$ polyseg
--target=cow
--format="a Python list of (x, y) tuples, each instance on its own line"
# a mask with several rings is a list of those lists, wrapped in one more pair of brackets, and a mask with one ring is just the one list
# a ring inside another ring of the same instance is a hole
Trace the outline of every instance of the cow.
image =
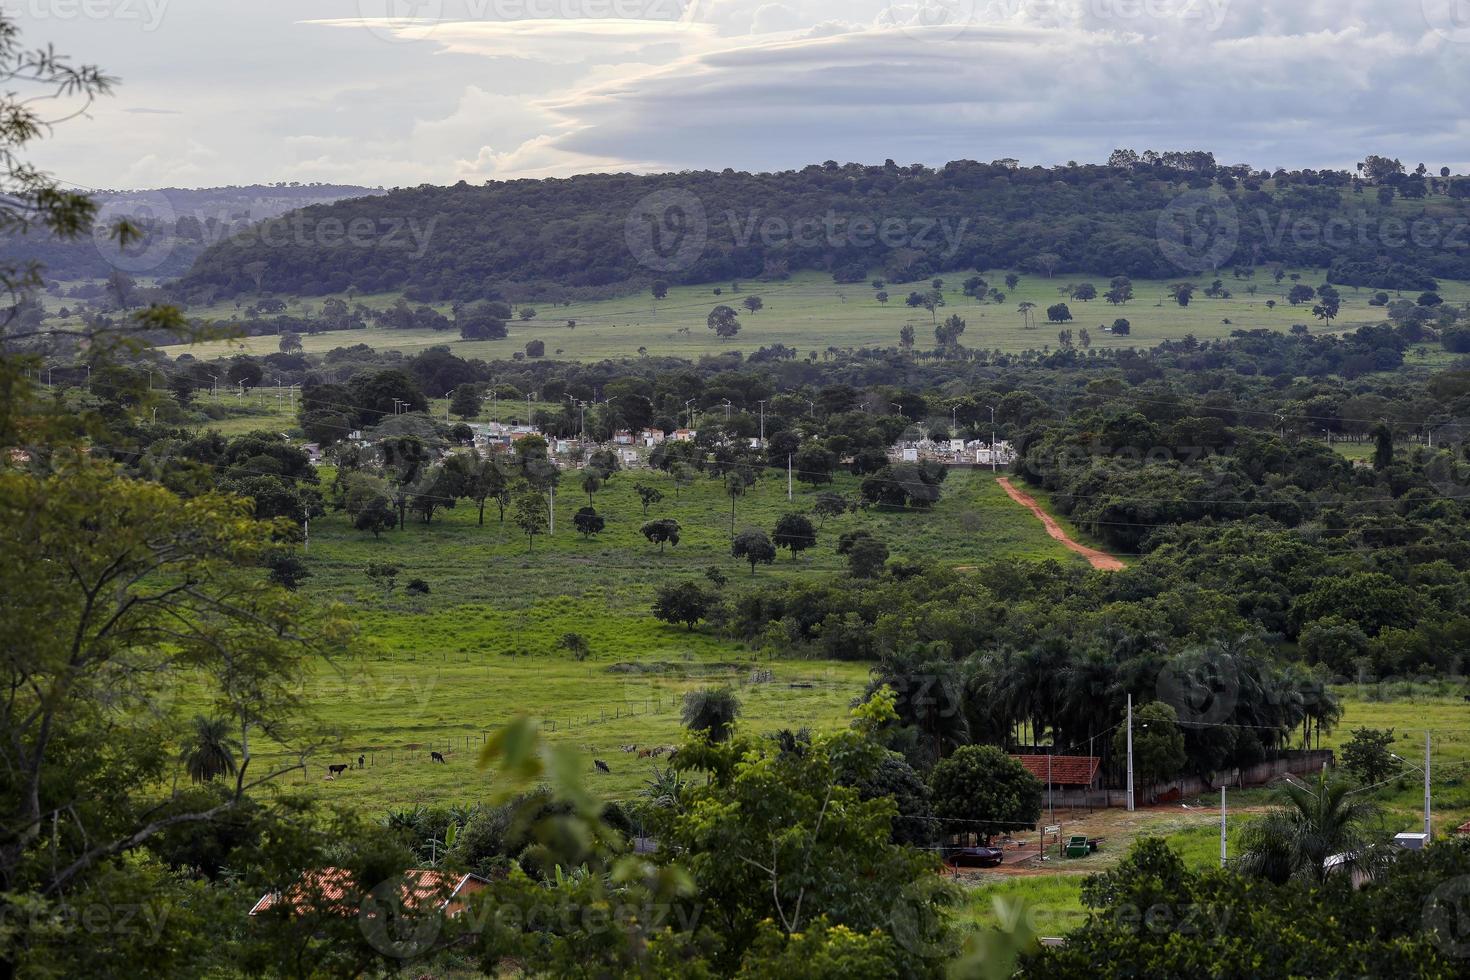
[(346, 764), (334, 764), (328, 766), (329, 773), (331, 778), (335, 778), (344, 772), (350, 767)]
[(638, 747), (635, 743), (631, 745), (624, 745), (620, 746), (620, 751), (630, 754), (638, 751)]
[(365, 755), (360, 755), (358, 759), (358, 768), (361, 769), (365, 768)]
[(431, 751), (431, 762), (437, 762), (443, 764), (447, 764), (444, 755), (437, 751)]
[(656, 752), (658, 750), (643, 749), (638, 752), (638, 759), (643, 759), (652, 757)]
[(603, 761), (598, 759), (594, 759), (594, 764), (598, 770), (604, 774), (610, 774), (610, 767)]

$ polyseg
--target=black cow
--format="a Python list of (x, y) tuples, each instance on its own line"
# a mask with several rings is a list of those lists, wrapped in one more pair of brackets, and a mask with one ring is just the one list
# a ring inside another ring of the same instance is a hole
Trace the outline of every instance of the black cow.
[(360, 755), (358, 759), (358, 768), (360, 769), (365, 768), (365, 755)]
[(330, 775), (334, 778), (344, 772), (350, 767), (346, 764), (336, 764), (328, 766)]
[(431, 751), (431, 762), (435, 762), (447, 764), (444, 755), (437, 751)]
[(597, 769), (604, 774), (610, 774), (610, 768), (603, 760), (594, 759), (594, 763)]

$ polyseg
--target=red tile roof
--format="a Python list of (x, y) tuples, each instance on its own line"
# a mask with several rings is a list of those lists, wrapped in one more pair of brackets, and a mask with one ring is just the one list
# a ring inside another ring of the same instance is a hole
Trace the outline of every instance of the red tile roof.
[[(294, 914), (302, 914), (320, 898), (323, 907), (347, 915), (357, 914), (357, 907), (353, 900), (356, 889), (351, 873), (342, 868), (326, 868), (305, 873), (300, 881), (283, 892), (271, 892), (261, 897), (248, 913), (252, 916), (269, 910), (284, 902), (289, 904)], [(464, 908), (463, 898), (485, 888), (489, 882), (479, 876), (423, 869), (412, 869), (404, 872), (400, 901), (404, 909), (413, 909), (427, 901), (436, 902), (438, 908), (453, 916)]]
[[(1096, 778), (1100, 765), (1100, 759), (1096, 757), (1031, 755), (1014, 755), (1010, 757), (1022, 764), (1031, 774), (1044, 783), (1049, 781), (1052, 786), (1090, 786)], [(1048, 778), (1048, 765), (1050, 765), (1050, 775)]]

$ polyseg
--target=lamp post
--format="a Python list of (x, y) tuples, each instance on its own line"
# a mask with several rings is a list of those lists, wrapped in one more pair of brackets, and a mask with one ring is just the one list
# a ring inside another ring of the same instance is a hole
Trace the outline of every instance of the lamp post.
[(996, 422), (996, 406), (988, 406), (991, 417), (992, 432), (991, 453), (992, 473), (996, 473), (997, 465)]

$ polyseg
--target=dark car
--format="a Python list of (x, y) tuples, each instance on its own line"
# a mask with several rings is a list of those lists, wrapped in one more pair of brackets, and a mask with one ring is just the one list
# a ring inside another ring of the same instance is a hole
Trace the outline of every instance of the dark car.
[(1003, 863), (1003, 853), (1001, 849), (987, 846), (980, 847), (956, 847), (947, 849), (946, 858), (952, 864), (959, 867), (996, 867)]

